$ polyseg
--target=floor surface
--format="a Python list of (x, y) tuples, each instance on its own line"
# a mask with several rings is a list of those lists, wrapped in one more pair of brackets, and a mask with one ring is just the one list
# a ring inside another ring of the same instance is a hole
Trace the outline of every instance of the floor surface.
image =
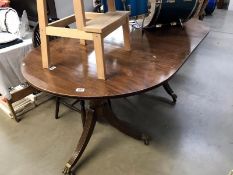
[[(177, 105), (169, 105), (169, 97), (161, 87), (145, 94), (124, 99), (113, 100), (114, 110), (121, 118), (130, 122), (137, 127), (147, 132), (153, 139), (150, 145), (146, 147), (143, 143), (125, 136), (110, 126), (98, 123), (93, 136), (78, 166), (76, 175), (197, 175), (227, 175), (233, 168), (233, 47), (233, 13), (222, 10), (216, 10), (213, 16), (209, 16), (204, 19), (211, 27), (211, 31), (207, 37), (201, 44), (182, 68), (170, 82), (178, 97)], [(24, 115), (24, 119), (18, 124), (6, 117), (0, 111), (0, 175), (62, 175), (62, 169), (75, 147), (82, 130), (80, 115), (62, 106), (62, 119), (54, 120), (54, 101), (50, 101)]]

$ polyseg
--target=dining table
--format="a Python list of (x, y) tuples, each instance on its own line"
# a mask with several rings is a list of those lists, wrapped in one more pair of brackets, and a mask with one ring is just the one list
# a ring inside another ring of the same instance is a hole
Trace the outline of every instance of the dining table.
[(172, 98), (172, 103), (176, 102), (177, 96), (174, 92), (169, 84), (169, 80), (173, 77), (189, 58), (189, 57), (207, 35), (209, 31), (209, 27), (203, 22), (195, 19), (192, 19), (184, 24), (183, 28), (179, 26), (173, 27), (165, 27), (157, 29), (137, 29), (131, 28), (130, 36), (131, 40), (131, 51), (127, 51), (122, 48), (123, 42), (122, 30), (118, 29), (104, 40), (105, 52), (106, 80), (98, 79), (97, 74), (96, 61), (94, 48), (92, 42), (88, 42), (86, 46), (80, 45), (79, 39), (63, 38), (59, 38), (50, 42), (49, 44), (51, 63), (52, 67), (49, 69), (42, 68), (41, 51), (40, 47), (32, 50), (23, 60), (21, 64), (21, 70), (24, 77), (30, 85), (39, 90), (53, 94), (60, 97), (67, 97), (82, 100), (82, 107), (81, 112), (83, 128), (81, 135), (76, 148), (70, 159), (65, 165), (63, 174), (72, 174), (87, 145), (93, 133), (96, 123), (99, 119), (103, 118), (110, 124), (121, 132), (129, 136), (142, 141), (145, 145), (149, 144), (150, 138), (147, 134), (139, 130), (126, 121), (122, 121), (113, 111), (113, 107), (110, 100), (117, 98), (124, 98), (140, 94), (154, 89), (158, 87), (163, 86), (166, 91)]

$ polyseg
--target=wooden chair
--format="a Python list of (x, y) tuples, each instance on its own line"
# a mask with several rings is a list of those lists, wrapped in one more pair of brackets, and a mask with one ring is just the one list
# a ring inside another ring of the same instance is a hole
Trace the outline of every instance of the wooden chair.
[[(84, 12), (84, 5), (83, 0), (73, 0), (74, 10), (75, 14), (54, 22), (48, 23), (47, 17), (46, 4), (46, 0), (37, 0), (37, 5), (39, 21), (40, 26), (41, 42), (41, 47), (43, 68), (50, 68), (50, 61), (48, 41), (48, 36), (54, 36), (67, 37), (71, 38), (80, 39), (80, 44), (85, 45), (87, 40), (91, 40), (94, 42), (94, 46), (96, 57), (97, 70), (97, 74), (99, 79), (106, 79), (105, 69), (104, 50), (104, 46), (103, 39), (108, 35), (121, 26), (123, 27), (124, 42), (124, 46), (126, 50), (130, 50), (129, 22), (129, 11), (116, 11), (115, 4), (114, 0), (108, 0), (108, 6), (109, 12), (103, 14), (99, 13), (89, 12)], [(76, 21), (77, 29), (68, 29), (64, 27)]]

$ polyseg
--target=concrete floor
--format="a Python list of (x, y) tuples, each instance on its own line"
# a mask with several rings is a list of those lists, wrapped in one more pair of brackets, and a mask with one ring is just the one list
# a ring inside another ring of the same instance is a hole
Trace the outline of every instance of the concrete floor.
[[(189, 60), (172, 80), (171, 84), (178, 96), (178, 103), (174, 107), (168, 103), (169, 97), (161, 87), (143, 95), (131, 97), (127, 100), (119, 99), (113, 101), (114, 111), (124, 119), (150, 134), (153, 139), (149, 147), (142, 143), (126, 136), (109, 126), (98, 123), (93, 136), (79, 164), (76, 174), (81, 175), (175, 175), (226, 175), (233, 167), (233, 70), (233, 12), (222, 11), (218, 10), (211, 16), (204, 19), (211, 26), (212, 30), (196, 51), (191, 56)], [(50, 101), (24, 115), (24, 120), (19, 124), (5, 117), (0, 112), (0, 175), (61, 175), (62, 169), (75, 147), (82, 130), (80, 115), (63, 107), (61, 119), (57, 120), (53, 119), (54, 111), (54, 101)]]

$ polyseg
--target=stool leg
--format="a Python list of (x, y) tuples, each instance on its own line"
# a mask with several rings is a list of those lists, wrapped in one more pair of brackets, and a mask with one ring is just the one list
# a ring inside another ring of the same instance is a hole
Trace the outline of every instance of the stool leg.
[(106, 79), (105, 74), (105, 68), (104, 51), (103, 39), (101, 35), (102, 34), (93, 34), (94, 46), (96, 57), (97, 70), (98, 78), (101, 79), (105, 80)]
[(107, 2), (108, 8), (110, 12), (115, 12), (116, 10), (115, 1), (113, 0), (108, 0)]
[(48, 45), (48, 36), (46, 34), (46, 28), (48, 25), (47, 9), (47, 5), (46, 0), (37, 0), (38, 19), (39, 20), (40, 28), (41, 47), (42, 60), (43, 68), (49, 68), (50, 66), (49, 50)]
[(130, 33), (129, 22), (129, 18), (127, 17), (125, 22), (122, 26), (123, 28), (124, 42), (124, 46), (125, 50), (129, 51), (130, 49), (131, 51), (130, 40)]

